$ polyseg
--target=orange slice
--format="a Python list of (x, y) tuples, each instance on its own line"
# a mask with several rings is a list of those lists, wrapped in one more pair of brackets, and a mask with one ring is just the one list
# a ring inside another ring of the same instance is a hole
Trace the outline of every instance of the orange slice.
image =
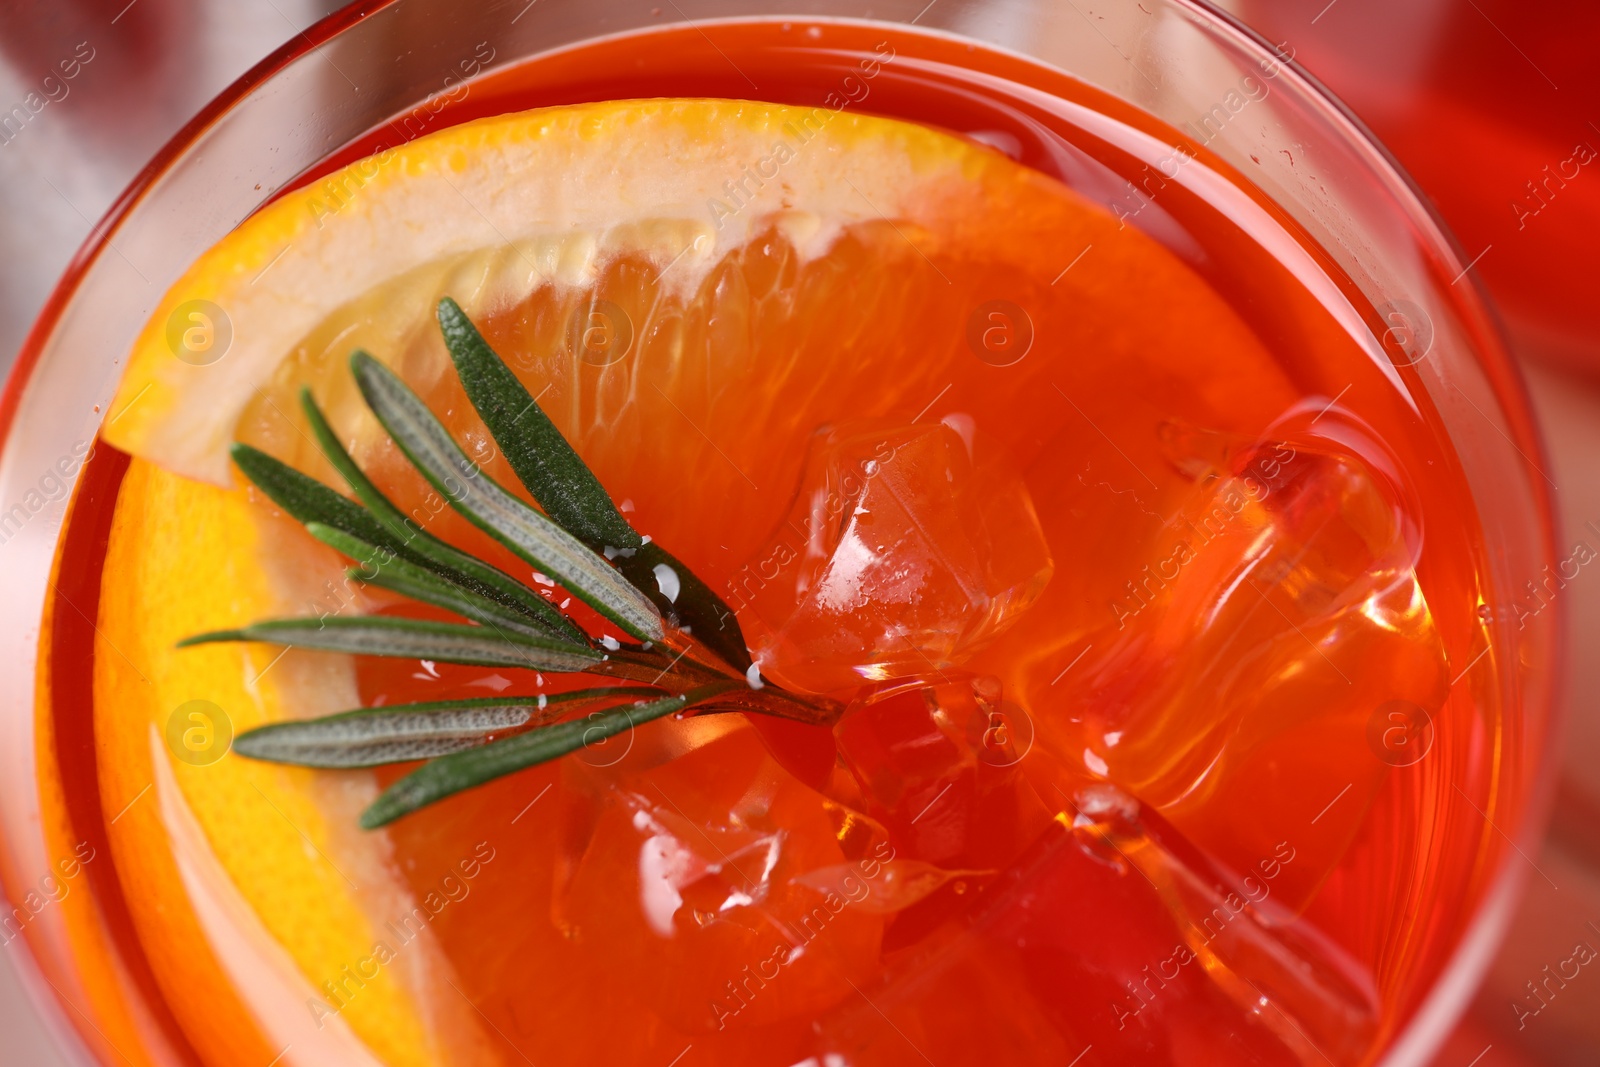
[[(1004, 201), (1041, 178), (987, 149), (920, 126), (847, 113), (822, 124), (813, 112), (771, 105), (720, 101), (651, 101), (600, 104), (506, 115), (462, 125), (346, 168), (340, 175), (277, 200), (196, 260), (155, 311), (135, 345), (105, 433), (112, 444), (186, 475), (228, 484), (227, 449), (242, 410), (299, 342), (332, 312), (421, 267), (405, 289), (436, 290), (443, 278), (468, 287), (466, 309), (509, 305), (540, 287), (585, 288), (619, 255), (641, 255), (664, 268), (658, 284), (678, 294), (691, 293), (716, 264), (766, 226), (776, 226), (807, 259), (823, 253), (852, 224), (883, 217), (927, 231), (923, 254), (979, 241), (982, 216), (950, 208), (981, 190)], [(429, 302), (390, 302), (380, 324), (347, 317), (379, 355), (433, 313)]]

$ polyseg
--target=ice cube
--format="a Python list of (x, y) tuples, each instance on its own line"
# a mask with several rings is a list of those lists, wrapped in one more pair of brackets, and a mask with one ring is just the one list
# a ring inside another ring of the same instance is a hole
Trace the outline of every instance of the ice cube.
[(581, 811), (570, 821), (583, 848), (571, 870), (558, 874), (555, 907), (566, 936), (583, 952), (626, 977), (626, 992), (685, 1034), (712, 1033), (811, 1017), (852, 994), (851, 982), (864, 982), (877, 969), (883, 917), (852, 905), (866, 890), (848, 877), (819, 889), (799, 881), (811, 872), (835, 869), (847, 862), (820, 796), (777, 765), (749, 726), (737, 726), (673, 760), (592, 768), (569, 760), (567, 798)]
[(732, 582), (733, 602), (744, 620), (763, 674), (797, 690), (829, 692), (950, 667), (1002, 631), (1039, 596), (1052, 572), (1052, 562), (1026, 487), (1000, 457), (985, 454), (969, 421), (953, 416), (942, 422), (887, 429), (829, 429), (816, 435), (792, 512), (763, 550)]
[(986, 889), (958, 936), (936, 939), (898, 959), (886, 974), (819, 1022), (817, 1056), (834, 1055), (857, 1067), (920, 1062), (919, 1053), (950, 1067), (1000, 1062), (1022, 1066), (1071, 1063), (1092, 1046), (1095, 1062), (1169, 1067), (1197, 1063), (1281, 1065), (1360, 1063), (1376, 1030), (1377, 1008), (1372, 982), (1346, 955), (1304, 923), (1273, 915), (1276, 875), (1238, 878), (1206, 860), (1159, 816), (1110, 786), (1081, 791), (1019, 861)]
[(1021, 772), (1016, 752), (996, 754), (981, 745), (988, 714), (1001, 698), (995, 679), (950, 674), (936, 684), (914, 683), (888, 686), (849, 706), (835, 729), (840, 758), (858, 783), (865, 813), (882, 824), (899, 856), (954, 870), (981, 871), (1004, 867), (1048, 824), (1050, 813)]
[(1439, 709), (1448, 691), (1444, 647), (1416, 573), (1422, 542), (1416, 497), (1388, 450), (1365, 425), (1345, 411), (1320, 406), (1291, 412), (1258, 444), (1191, 432), (1175, 440), (1174, 464), (1196, 479), (1194, 490), (1148, 547), (1146, 564), (1126, 577), (1095, 630), (1082, 634), (1083, 659), (1051, 686), (1037, 679), (1027, 694), (1036, 707), (1070, 707), (1072, 715), (1043, 717), (1041, 727), (1053, 751), (1081, 754), (1083, 766), (1133, 790), (1224, 861), (1244, 869), (1286, 839), (1299, 841), (1301, 858), (1282, 897), (1304, 905), (1347, 847), (1393, 762), (1369, 743), (1369, 720), (1396, 700), (1429, 716)]

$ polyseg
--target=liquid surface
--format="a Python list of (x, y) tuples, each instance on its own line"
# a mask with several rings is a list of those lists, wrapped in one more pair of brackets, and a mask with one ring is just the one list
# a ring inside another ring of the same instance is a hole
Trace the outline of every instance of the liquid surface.
[[(983, 254), (932, 258), (890, 223), (861, 225), (841, 239), (856, 272), (801, 261), (777, 231), (721, 264), (701, 289), (719, 313), (654, 302), (648, 264), (615, 261), (595, 287), (634, 332), (624, 359), (586, 359), (567, 345), (575, 305), (542, 294), (491, 315), (484, 329), (638, 524), (736, 604), (766, 672), (795, 687), (851, 693), (852, 707), (835, 732), (723, 716), (667, 723), (443, 803), (390, 829), (395, 863), (420, 899), (451, 877), (480, 840), (496, 855), (427, 926), (501, 1062), (668, 1062), (688, 1049), (700, 1063), (1067, 1062), (1093, 1044), (1119, 1062), (1361, 1062), (1414, 1004), (1469, 904), (1439, 887), (1467, 885), (1479, 831), (1433, 810), (1444, 773), (1493, 739), (1495, 716), (1449, 682), (1473, 654), (1474, 534), (1454, 466), (1370, 342), (1341, 327), (1342, 292), (1270, 212), (1194, 159), (1158, 186), (1147, 182), (1150, 148), (1124, 116), (1065, 81), (1048, 88), (1085, 106), (1044, 104), (973, 69), (1037, 81), (1045, 75), (950, 43), (801, 25), (717, 29), (715, 47), (734, 69), (760, 71), (760, 96), (917, 118), (983, 139), (1109, 208), (1096, 238), (1065, 248), (1052, 232), (1000, 228)], [(746, 95), (691, 33), (672, 42), (621, 41), (501, 77), (465, 102), (461, 115), (575, 100), (648, 95)], [(549, 683), (473, 668), (362, 660), (357, 673), (364, 703), (440, 699)], [(378, 449), (363, 458), (406, 510), (436, 510), (396, 456)], [(305, 447), (264, 404), (244, 435), (288, 459)], [(472, 444), (475, 424), (453, 380), (424, 394)], [(466, 527), (442, 512), (428, 528), (487, 553)], [(343, 355), (309, 339), (302, 366)]]

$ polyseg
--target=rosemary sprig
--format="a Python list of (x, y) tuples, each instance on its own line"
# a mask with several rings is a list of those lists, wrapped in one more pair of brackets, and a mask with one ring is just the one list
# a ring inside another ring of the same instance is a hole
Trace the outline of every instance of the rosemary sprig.
[(504, 361), (496, 354), (457, 303), (446, 296), (438, 305), (437, 316), (443, 337), (466, 393), (514, 472), (551, 519), (593, 548), (638, 549), (643, 539), (619, 513), (596, 476), (579, 457)]
[(688, 568), (652, 540), (642, 537), (616, 508), (599, 481), (453, 299), (446, 297), (438, 303), (438, 318), (449, 352), (468, 396), (518, 478), (548, 516), (594, 550), (613, 558), (619, 570), (674, 626), (686, 632), (742, 673), (752, 666), (734, 611)]
[(661, 617), (652, 604), (601, 558), (543, 514), (505, 490), (474, 465), (422, 401), (399, 378), (365, 352), (357, 351), (351, 357), (351, 368), (367, 404), (411, 463), (457, 511), (533, 566), (543, 570), (609, 620), (640, 641), (655, 642), (664, 636)]
[[(507, 629), (532, 637), (568, 637), (560, 628), (548, 626), (543, 619), (531, 620), (518, 612), (470, 589), (456, 584), (406, 560), (384, 547), (369, 543), (347, 532), (316, 522), (308, 522), (305, 527), (311, 535), (362, 564), (347, 570), (347, 576), (361, 584), (374, 586), (442, 608), (484, 625)], [(578, 641), (584, 640), (580, 630), (570, 627)]]
[[(831, 723), (841, 710), (833, 701), (794, 694), (758, 680), (732, 610), (686, 566), (628, 524), (591, 471), (453, 300), (438, 305), (439, 323), (467, 393), (516, 475), (543, 511), (526, 504), (476, 466), (412, 389), (365, 352), (352, 353), (351, 369), (366, 403), (403, 454), (452, 507), (639, 644), (587, 633), (536, 590), (510, 574), (429, 534), (397, 508), (356, 464), (307, 390), (301, 407), (322, 452), (354, 493), (355, 501), (249, 445), (237, 444), (232, 453), (242, 473), (313, 535), (354, 561), (350, 578), (453, 613), (464, 623), (380, 616), (274, 619), (187, 638), (179, 646), (250, 640), (316, 650), (612, 677), (641, 684), (352, 710), (311, 720), (273, 724), (239, 735), (234, 749), (251, 758), (322, 768), (353, 768), (426, 759), (422, 766), (390, 787), (362, 816), (362, 826), (375, 828), (452, 794), (563, 755), (660, 717), (690, 709), (768, 713), (811, 723)], [(574, 710), (598, 708), (584, 719), (556, 721)]]
[(584, 635), (534, 591), (502, 571), (426, 533), (406, 516), (370, 481), (346, 451), (308, 390), (302, 391), (302, 408), (323, 453), (393, 542), (444, 577), (453, 579), (518, 609), (556, 633), (582, 640)]

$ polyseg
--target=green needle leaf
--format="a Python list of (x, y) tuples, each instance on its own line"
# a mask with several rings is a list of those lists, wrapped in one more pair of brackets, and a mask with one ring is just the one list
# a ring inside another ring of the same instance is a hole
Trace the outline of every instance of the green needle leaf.
[[(322, 452), (368, 509), (368, 513), (386, 532), (385, 540), (374, 544), (399, 543), (405, 557), (469, 589), (514, 608), (550, 629), (571, 635), (577, 641), (582, 633), (536, 592), (504, 572), (428, 534), (403, 513), (366, 477), (345, 449), (308, 390), (301, 391), (302, 408)], [(358, 529), (347, 531), (365, 540), (370, 540)]]
[(424, 659), (455, 664), (514, 667), (555, 672), (584, 672), (601, 664), (605, 656), (580, 645), (493, 630), (482, 626), (426, 621), (398, 617), (368, 616), (360, 617), (292, 618), (257, 622), (238, 629), (196, 635), (179, 642), (178, 647), (230, 641), (256, 641), (317, 650), (398, 658)]
[(477, 468), (414, 392), (368, 354), (358, 351), (351, 356), (352, 371), (370, 408), (412, 463), (461, 514), (556, 581), (634, 638), (654, 643), (663, 637), (662, 620), (655, 606), (604, 560), (540, 512), (505, 490)]
[(466, 392), (514, 472), (552, 520), (592, 547), (638, 548), (642, 539), (616, 508), (603, 486), (455, 301), (447, 297), (438, 304), (437, 313), (444, 339)]
[(372, 544), (403, 553), (405, 544), (360, 505), (327, 486), (263, 452), (243, 443), (232, 445), (231, 455), (239, 469), (277, 505), (302, 524), (317, 522), (345, 532)]
[(752, 662), (734, 611), (694, 573), (653, 540), (629, 554), (619, 554), (616, 560), (619, 571), (637, 588), (646, 593), (664, 615), (742, 673), (748, 671)]
[(681, 695), (609, 709), (584, 718), (547, 727), (435, 759), (393, 784), (361, 815), (361, 826), (373, 830), (444, 798), (504, 776), (559, 757), (716, 696), (740, 685), (734, 681), (708, 685)]
[(531, 698), (486, 698), (409, 704), (353, 710), (310, 720), (278, 723), (248, 731), (236, 737), (232, 748), (241, 755), (258, 760), (329, 769), (361, 768), (429, 758), (479, 745), (491, 733), (552, 721), (569, 712), (572, 705), (652, 695), (643, 687), (605, 687), (564, 692)]
[(524, 614), (461, 586), (457, 585), (403, 559), (386, 546), (374, 545), (344, 531), (312, 521), (305, 526), (313, 536), (360, 563), (360, 567), (349, 569), (349, 577), (364, 584), (384, 588), (419, 601), (443, 608), (495, 630), (505, 629), (528, 637), (551, 638), (571, 643), (588, 643), (582, 632), (568, 622), (566, 626), (551, 625), (544, 620), (531, 620)]
[[(655, 604), (659, 611), (743, 673), (752, 663), (734, 611), (690, 570), (654, 542), (645, 542), (617, 509), (601, 483), (455, 301), (447, 297), (438, 304), (437, 315), (445, 341), (466, 393), (516, 475), (552, 520), (597, 551), (610, 547), (620, 572)], [(663, 581), (661, 567), (669, 569), (673, 577)], [(667, 595), (675, 583), (676, 596)]]
[(430, 758), (474, 747), (491, 733), (524, 726), (532, 715), (526, 706), (502, 706), (418, 713), (378, 711), (349, 713), (351, 717), (335, 716), (302, 723), (286, 723), (261, 728), (237, 737), (233, 750), (252, 759), (327, 769), (351, 769)]

